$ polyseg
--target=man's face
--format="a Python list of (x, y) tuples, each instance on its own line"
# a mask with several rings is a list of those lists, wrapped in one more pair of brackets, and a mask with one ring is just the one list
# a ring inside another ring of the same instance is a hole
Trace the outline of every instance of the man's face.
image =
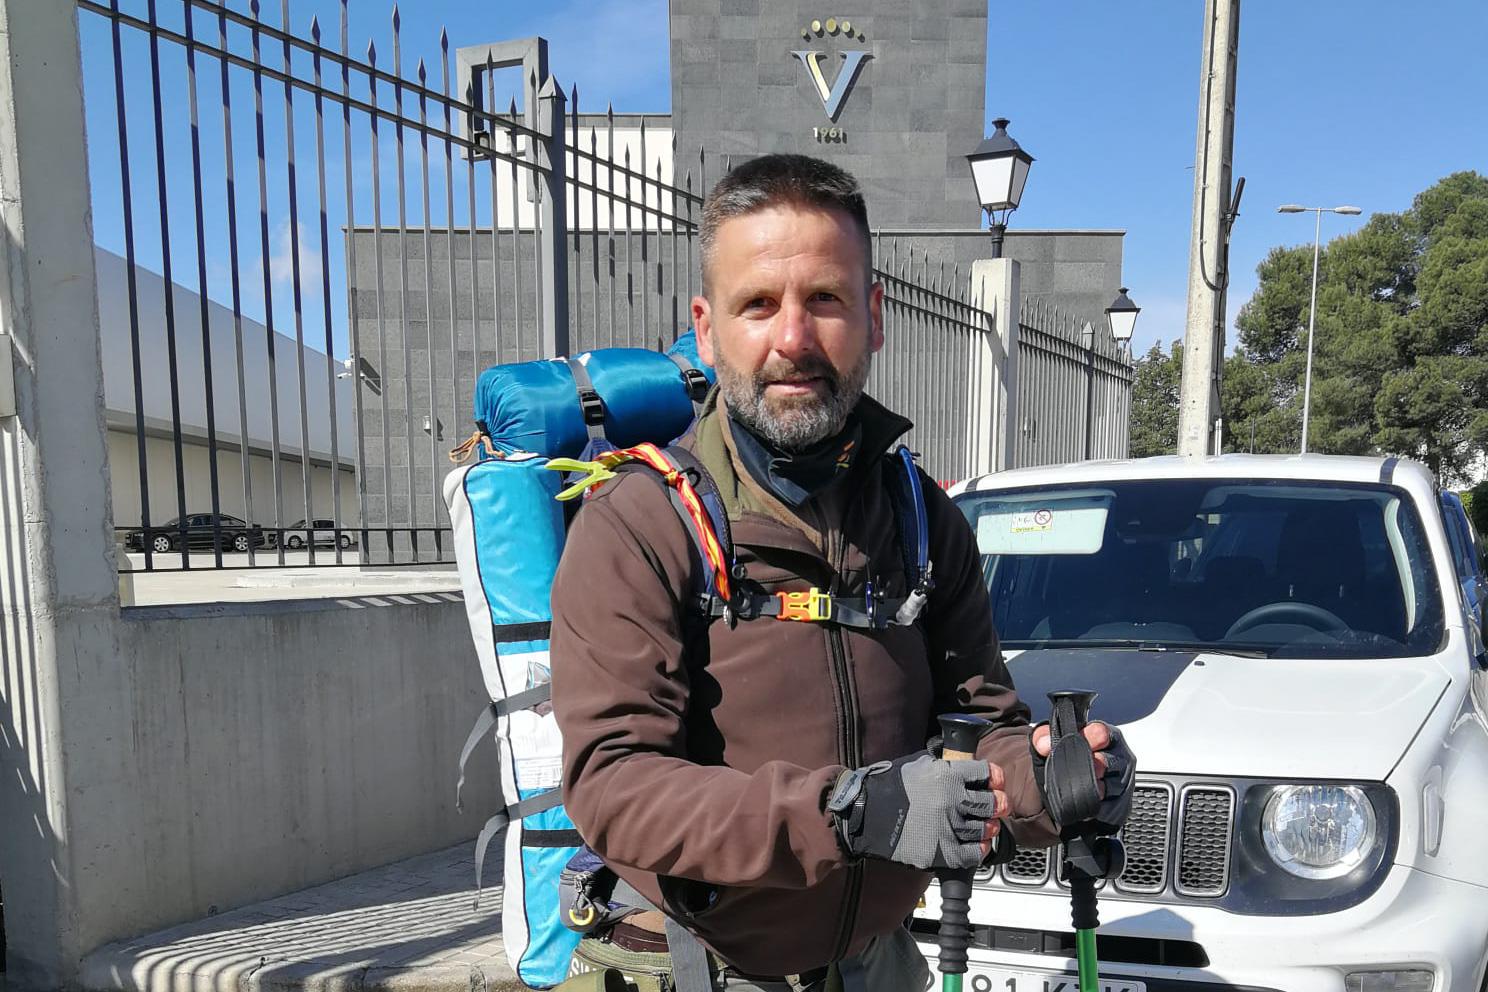
[(783, 451), (800, 451), (840, 431), (864, 389), (872, 355), (883, 346), (882, 285), (869, 283), (861, 236), (849, 214), (836, 210), (782, 204), (730, 219), (718, 227), (709, 272), (709, 294), (692, 299), (692, 312), (702, 360), (716, 368), (721, 396), (731, 415)]

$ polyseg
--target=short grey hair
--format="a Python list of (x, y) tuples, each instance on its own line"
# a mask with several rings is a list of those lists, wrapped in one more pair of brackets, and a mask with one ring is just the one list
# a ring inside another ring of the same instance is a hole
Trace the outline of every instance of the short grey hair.
[(850, 173), (822, 159), (796, 154), (771, 154), (749, 160), (728, 173), (713, 188), (704, 203), (699, 237), (700, 241), (703, 293), (707, 296), (710, 287), (709, 272), (714, 254), (718, 229), (727, 220), (783, 204), (842, 211), (851, 217), (861, 237), (867, 284), (872, 285), (872, 246), (866, 206), (860, 185)]

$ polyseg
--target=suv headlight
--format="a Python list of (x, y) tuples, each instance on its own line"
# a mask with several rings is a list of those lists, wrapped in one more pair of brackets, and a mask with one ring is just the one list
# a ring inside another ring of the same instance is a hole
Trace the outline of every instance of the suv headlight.
[(1290, 874), (1305, 879), (1332, 879), (1347, 874), (1360, 864), (1375, 843), (1377, 827), (1373, 806), (1361, 789), (1350, 785), (1297, 785), (1278, 788), (1268, 800), (1262, 818), (1262, 837), (1267, 852), (1277, 865)]

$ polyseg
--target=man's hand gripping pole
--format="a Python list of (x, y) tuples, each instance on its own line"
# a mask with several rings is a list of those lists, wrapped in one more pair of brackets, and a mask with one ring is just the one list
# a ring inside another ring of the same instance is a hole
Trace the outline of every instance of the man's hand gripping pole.
[[(969, 904), (974, 872), (970, 870), (942, 872), (939, 876), (941, 903), (941, 917), (939, 931), (939, 967), (942, 974), (942, 992), (961, 992), (963, 974), (967, 971), (968, 947), (970, 941)], [(978, 740), (991, 728), (990, 722), (980, 717), (960, 714), (947, 714), (939, 717), (943, 743), (942, 757), (946, 760), (974, 760)]]
[(1068, 690), (1048, 693), (1052, 708), (1050, 724), (1050, 753), (1043, 771), (1043, 786), (1047, 809), (1061, 831), (1063, 857), (1060, 866), (1060, 879), (1070, 886), (1073, 924), (1076, 931), (1077, 957), (1080, 992), (1096, 992), (1099, 985), (1095, 933), (1098, 922), (1096, 884), (1100, 879), (1118, 876), (1124, 868), (1125, 858), (1122, 842), (1096, 820), (1102, 799), (1091, 747), (1083, 733), (1096, 692)]

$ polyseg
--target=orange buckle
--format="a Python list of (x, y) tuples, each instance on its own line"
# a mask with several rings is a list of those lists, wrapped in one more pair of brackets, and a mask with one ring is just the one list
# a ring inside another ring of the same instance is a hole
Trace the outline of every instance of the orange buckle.
[(819, 621), (830, 620), (832, 613), (831, 596), (815, 588), (804, 591), (774, 593), (780, 601), (780, 610), (776, 619), (783, 621)]

